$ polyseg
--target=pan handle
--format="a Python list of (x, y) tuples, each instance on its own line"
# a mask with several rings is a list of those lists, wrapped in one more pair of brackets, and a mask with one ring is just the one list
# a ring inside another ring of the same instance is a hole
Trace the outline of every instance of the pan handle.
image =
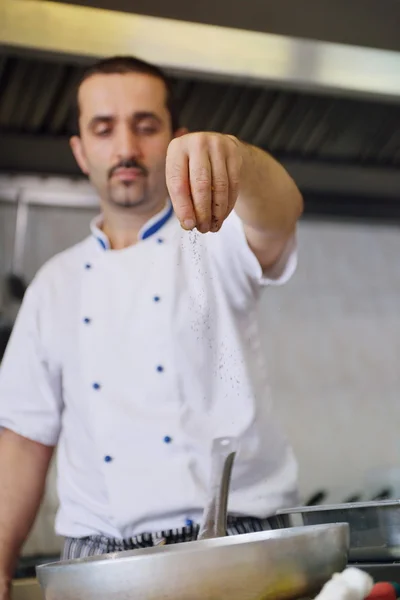
[(218, 537), (223, 537), (226, 535), (228, 499), (232, 468), (238, 445), (236, 438), (230, 437), (222, 437), (213, 440), (211, 458), (211, 470), (210, 485), (208, 495), (208, 500), (204, 509), (198, 536), (198, 540), (210, 539)]

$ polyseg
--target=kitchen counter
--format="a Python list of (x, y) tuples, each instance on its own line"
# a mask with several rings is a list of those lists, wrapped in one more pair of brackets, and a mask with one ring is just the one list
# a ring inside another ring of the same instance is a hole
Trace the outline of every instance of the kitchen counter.
[(41, 589), (38, 582), (35, 578), (22, 578), (14, 581), (12, 587), (11, 600), (43, 600)]

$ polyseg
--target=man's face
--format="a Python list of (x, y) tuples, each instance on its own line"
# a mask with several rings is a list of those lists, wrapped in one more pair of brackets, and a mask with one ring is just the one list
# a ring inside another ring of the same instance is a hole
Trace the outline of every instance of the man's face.
[(166, 89), (164, 83), (156, 77), (139, 73), (128, 73), (124, 74), (96, 74), (91, 76), (82, 83), (78, 93), (80, 137), (71, 138), (71, 146), (77, 161), (83, 172), (87, 174), (104, 204), (122, 208), (136, 208), (146, 210), (159, 203), (166, 197), (165, 166), (167, 149), (172, 137), (170, 114), (166, 106)]

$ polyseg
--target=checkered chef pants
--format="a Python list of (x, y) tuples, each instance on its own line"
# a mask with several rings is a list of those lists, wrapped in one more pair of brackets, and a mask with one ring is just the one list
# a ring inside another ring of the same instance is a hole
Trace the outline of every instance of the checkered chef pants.
[[(67, 560), (122, 551), (155, 546), (162, 542), (166, 544), (173, 544), (183, 542), (196, 540), (199, 532), (199, 525), (195, 524), (181, 528), (153, 533), (146, 533), (127, 539), (117, 539), (96, 535), (80, 538), (66, 538), (61, 558)], [(262, 519), (247, 517), (233, 517), (229, 516), (227, 526), (227, 535), (233, 535), (249, 533), (271, 529), (268, 519)]]

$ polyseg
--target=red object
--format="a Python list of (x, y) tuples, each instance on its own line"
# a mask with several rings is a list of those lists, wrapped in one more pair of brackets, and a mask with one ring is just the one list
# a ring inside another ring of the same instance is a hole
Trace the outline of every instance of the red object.
[(375, 584), (371, 592), (365, 600), (397, 600), (397, 595), (395, 590), (393, 586), (389, 583), (384, 582), (380, 582)]

